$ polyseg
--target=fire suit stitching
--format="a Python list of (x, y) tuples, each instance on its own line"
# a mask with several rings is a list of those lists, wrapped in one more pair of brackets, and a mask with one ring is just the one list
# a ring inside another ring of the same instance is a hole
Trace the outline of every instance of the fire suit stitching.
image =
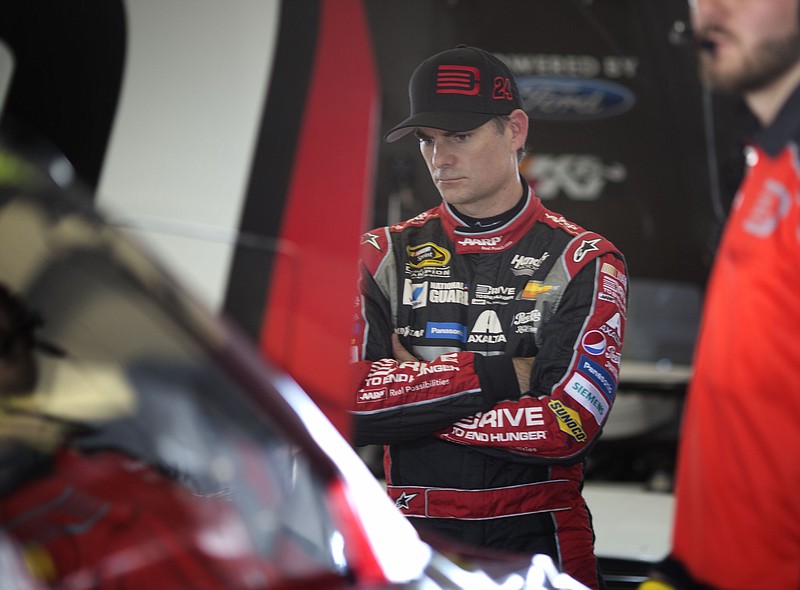
[(429, 502), (428, 495), (430, 491), (430, 489), (426, 489), (424, 493), (424, 518), (430, 518), (429, 511)]
[(370, 323), (367, 318), (365, 297), (361, 296), (359, 299), (360, 306), (359, 313), (361, 318), (363, 318), (363, 332), (358, 359), (365, 359), (366, 357), (367, 342), (369, 341), (370, 327)]
[[(387, 242), (386, 249), (380, 262), (377, 266), (373, 274), (376, 283), (383, 295), (391, 302), (393, 315), (396, 315), (396, 301), (392, 291), (394, 287), (396, 263), (394, 257), (394, 246), (388, 232), (388, 228), (381, 228), (384, 232)], [(384, 291), (384, 281), (379, 279), (379, 277), (386, 277), (385, 286), (389, 289), (388, 293)]]
[[(560, 539), (560, 535), (556, 534), (554, 536), (556, 549), (557, 563), (557, 567), (563, 568), (563, 560), (561, 544)], [(557, 531), (559, 530), (558, 524), (554, 513), (550, 513), (550, 517), (554, 530)]]
[(427, 503), (426, 505), (426, 514), (403, 514), (408, 518), (426, 518), (448, 520), (471, 521), (488, 521), (507, 518), (512, 518), (536, 514), (562, 512), (572, 510), (572, 507), (567, 506), (565, 507), (550, 508), (539, 510), (521, 512), (517, 512), (510, 514), (495, 515), (483, 517), (465, 517), (443, 516), (437, 516), (433, 517), (428, 515), (427, 510)]
[[(553, 266), (544, 279), (544, 284), (553, 285), (557, 285), (560, 287), (554, 296), (537, 303), (536, 308), (541, 310), (541, 319), (542, 328), (550, 322), (560, 304), (561, 299), (569, 283), (570, 278), (565, 260), (568, 245), (559, 257), (558, 263)], [(539, 329), (535, 336), (537, 346), (541, 348), (543, 344), (542, 338), (543, 330)]]
[(547, 485), (555, 483), (569, 483), (572, 481), (563, 477), (558, 479), (549, 479), (545, 481), (540, 481), (506, 486), (482, 488), (468, 488), (470, 489), (451, 487), (424, 486), (410, 485), (390, 485), (386, 487), (389, 489), (423, 489), (436, 491), (471, 492), (491, 492), (501, 490), (511, 490), (530, 487)]

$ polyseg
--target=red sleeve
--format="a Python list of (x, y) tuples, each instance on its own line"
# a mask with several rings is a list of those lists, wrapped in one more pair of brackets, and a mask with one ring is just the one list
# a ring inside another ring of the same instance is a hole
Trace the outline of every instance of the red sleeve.
[(492, 407), (510, 391), (520, 393), (511, 359), (507, 356), (483, 357), (471, 352), (455, 352), (443, 355), (429, 362), (400, 362), (388, 358), (373, 362), (363, 361), (355, 364), (359, 386), (356, 396), (356, 406), (353, 412), (356, 423), (356, 444), (386, 444), (432, 434), (437, 430), (464, 417)]
[[(539, 366), (532, 393), (516, 401), (503, 401), (492, 408), (463, 419), (437, 433), (440, 438), (457, 443), (500, 449), (534, 458), (560, 460), (581, 456), (600, 433), (612, 406), (618, 378), (620, 356), (623, 340), (627, 299), (627, 283), (623, 260), (611, 253), (596, 258), (582, 270), (569, 287), (568, 292), (548, 327), (548, 345), (542, 349), (534, 362)], [(558, 361), (558, 356), (564, 356), (565, 362)]]

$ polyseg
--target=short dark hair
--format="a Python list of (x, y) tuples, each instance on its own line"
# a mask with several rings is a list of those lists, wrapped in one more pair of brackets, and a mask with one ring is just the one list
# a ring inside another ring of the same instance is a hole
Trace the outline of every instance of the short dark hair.
[[(508, 124), (510, 121), (510, 115), (497, 115), (491, 119), (495, 126), (497, 130), (500, 134), (504, 133)], [(527, 149), (523, 144), (523, 147), (518, 150), (517, 155), (517, 159), (520, 163), (524, 157), (528, 153)]]

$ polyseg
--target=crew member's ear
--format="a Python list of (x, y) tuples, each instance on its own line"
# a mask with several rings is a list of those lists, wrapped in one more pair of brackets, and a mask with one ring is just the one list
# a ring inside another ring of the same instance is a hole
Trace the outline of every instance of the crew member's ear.
[(512, 132), (513, 147), (515, 151), (524, 147), (527, 141), (528, 129), (529, 122), (527, 114), (522, 109), (516, 109), (509, 114), (509, 127)]

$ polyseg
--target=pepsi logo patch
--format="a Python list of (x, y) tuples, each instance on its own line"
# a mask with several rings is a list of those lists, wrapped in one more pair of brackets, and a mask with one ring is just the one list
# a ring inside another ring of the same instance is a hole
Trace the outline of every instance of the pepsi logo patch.
[(597, 330), (593, 330), (584, 335), (582, 342), (582, 347), (588, 354), (596, 356), (601, 355), (607, 350), (607, 343), (605, 335), (601, 332)]

